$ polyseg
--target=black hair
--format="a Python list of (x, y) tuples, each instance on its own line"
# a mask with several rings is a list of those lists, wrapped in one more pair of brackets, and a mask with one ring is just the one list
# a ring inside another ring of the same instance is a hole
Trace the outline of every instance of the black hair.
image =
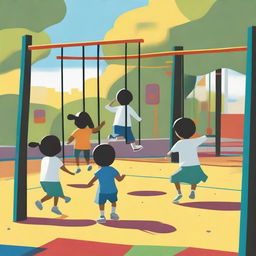
[(115, 158), (115, 151), (113, 147), (111, 145), (107, 144), (101, 144), (97, 146), (96, 146), (93, 151), (93, 156), (95, 163), (99, 165), (100, 166), (108, 166), (112, 164), (114, 162)]
[(53, 135), (49, 135), (49, 136), (44, 137), (40, 143), (35, 142), (31, 142), (29, 143), (29, 147), (36, 148), (34, 147), (39, 147), (40, 152), (46, 156), (50, 156), (51, 157), (56, 155), (61, 152), (61, 146), (59, 138)]
[(87, 112), (80, 112), (75, 115), (71, 114), (70, 113), (67, 117), (68, 120), (75, 120), (75, 124), (78, 128), (82, 129), (87, 127), (88, 126), (90, 128), (94, 128), (94, 124), (90, 116)]
[(188, 118), (185, 118), (181, 117), (174, 122), (173, 127), (174, 131), (180, 136), (186, 139), (191, 137), (192, 136), (193, 136), (196, 131), (196, 127), (194, 121)]
[(130, 91), (125, 89), (122, 89), (118, 91), (116, 97), (116, 98), (120, 105), (129, 105), (132, 100), (133, 100), (133, 96), (131, 92)]

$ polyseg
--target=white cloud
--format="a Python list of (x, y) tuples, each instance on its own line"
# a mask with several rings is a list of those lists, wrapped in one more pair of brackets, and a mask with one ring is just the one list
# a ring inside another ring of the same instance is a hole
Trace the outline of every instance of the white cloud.
[[(58, 91), (62, 90), (61, 89), (61, 74), (60, 69), (33, 69), (32, 67), (31, 84), (33, 86), (42, 86), (50, 88), (54, 88)], [(82, 92), (82, 69), (80, 68), (64, 68), (63, 75), (64, 87), (64, 91), (70, 92), (72, 88), (77, 88), (81, 90)], [(85, 69), (85, 80), (97, 77), (97, 69), (95, 68), (90, 67)], [(102, 72), (102, 70), (101, 69), (100, 72), (100, 76)]]

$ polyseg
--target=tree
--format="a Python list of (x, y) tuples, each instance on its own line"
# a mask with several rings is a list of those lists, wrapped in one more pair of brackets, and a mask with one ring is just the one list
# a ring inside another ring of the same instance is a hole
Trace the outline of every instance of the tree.
[[(46, 44), (50, 43), (50, 38), (43, 30), (50, 26), (59, 22), (63, 19), (66, 13), (66, 6), (64, 0), (22, 0), (0, 0), (0, 50), (0, 74), (19, 68), (20, 64), (21, 46), (21, 37), (25, 34), (31, 34), (33, 37), (33, 44)], [(42, 50), (33, 52), (32, 57), (32, 64), (39, 60), (48, 56), (50, 52), (49, 50)]]

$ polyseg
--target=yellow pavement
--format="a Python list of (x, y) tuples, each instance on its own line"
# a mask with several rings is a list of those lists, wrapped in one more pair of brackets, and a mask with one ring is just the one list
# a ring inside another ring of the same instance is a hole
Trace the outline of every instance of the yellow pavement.
[[(171, 202), (176, 193), (174, 188), (167, 179), (163, 179), (140, 177), (127, 177), (121, 182), (117, 183), (119, 191), (118, 197), (117, 212), (122, 220), (157, 221), (173, 226), (177, 230), (171, 233), (149, 232), (145, 230), (112, 227), (95, 224), (87, 226), (70, 227), (66, 226), (40, 225), (25, 224), (12, 222), (13, 188), (13, 179), (0, 179), (0, 214), (1, 244), (5, 244), (29, 246), (39, 246), (57, 238), (66, 238), (113, 243), (140, 245), (157, 245), (195, 247), (238, 252), (240, 211), (207, 210), (176, 205)], [(90, 188), (83, 189), (67, 186), (67, 184), (83, 184), (89, 181), (98, 168), (94, 164), (91, 172), (84, 171), (76, 176), (72, 176), (62, 172), (61, 179), (65, 195), (72, 197), (72, 201), (66, 205), (62, 199), (59, 203), (59, 207), (63, 214), (62, 218), (68, 220), (84, 219), (94, 220), (99, 217), (98, 207), (94, 202), (97, 184)], [(169, 177), (177, 168), (177, 164), (165, 163), (152, 163), (116, 160), (113, 166), (121, 173), (143, 176)], [(241, 167), (222, 167), (202, 166), (209, 177), (207, 182), (199, 185), (210, 187), (227, 188), (241, 190)], [(34, 201), (41, 198), (44, 194), (39, 184), (39, 174), (30, 174), (28, 178), (28, 216), (42, 218), (61, 218), (51, 213), (52, 200), (45, 203), (43, 211), (39, 211), (34, 205)], [(198, 188), (194, 202), (240, 202), (240, 191), (206, 188)], [(144, 197), (128, 195), (127, 192), (147, 190), (167, 192), (165, 195)], [(189, 186), (184, 185), (181, 203), (192, 202), (188, 197), (189, 193)], [(106, 207), (106, 216), (109, 217), (111, 206), (107, 202)], [(68, 166), (71, 171), (75, 170), (75, 166)]]

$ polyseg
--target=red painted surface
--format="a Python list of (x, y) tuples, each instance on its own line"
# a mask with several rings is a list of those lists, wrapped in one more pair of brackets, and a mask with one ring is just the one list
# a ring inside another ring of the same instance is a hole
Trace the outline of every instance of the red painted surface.
[(42, 256), (72, 256), (70, 255), (83, 256), (87, 255), (94, 256), (121, 256), (125, 255), (133, 246), (127, 245), (122, 245), (105, 243), (85, 241), (79, 240), (68, 239), (58, 238), (46, 244), (41, 246), (40, 248), (44, 248), (45, 250), (35, 255)]
[(243, 130), (244, 122), (244, 115), (242, 114), (222, 114), (221, 117), (221, 136), (222, 138), (226, 138), (243, 139), (243, 135), (244, 129)]
[(192, 248), (188, 248), (183, 251), (175, 255), (176, 256), (238, 256), (238, 253), (230, 252), (221, 251), (213, 250), (202, 249)]
[[(229, 48), (223, 48), (209, 49), (189, 50), (178, 51), (160, 52), (142, 54), (141, 53), (140, 58), (148, 58), (161, 57), (179, 55), (189, 55), (200, 54), (215, 53), (230, 52), (234, 52), (247, 51), (247, 47), (231, 47)], [(98, 58), (101, 60), (109, 60), (126, 59), (124, 58), (131, 59), (137, 59), (139, 55), (128, 55), (126, 58), (123, 54), (122, 56), (105, 56)], [(62, 57), (60, 56), (55, 57), (58, 59), (75, 60), (79, 60), (83, 59), (83, 57), (71, 56), (64, 56)], [(91, 56), (87, 56), (89, 57), (84, 57), (84, 59), (89, 60), (97, 60), (97, 57)], [(33, 47), (29, 47), (30, 50)], [(55, 48), (53, 47), (47, 47), (50, 48)]]
[(38, 50), (56, 48), (74, 47), (83, 46), (102, 45), (118, 44), (129, 43), (142, 43), (145, 41), (142, 39), (129, 39), (127, 40), (123, 40), (99, 41), (84, 42), (76, 43), (72, 43), (56, 44), (38, 45), (32, 45), (27, 48), (30, 50)]

